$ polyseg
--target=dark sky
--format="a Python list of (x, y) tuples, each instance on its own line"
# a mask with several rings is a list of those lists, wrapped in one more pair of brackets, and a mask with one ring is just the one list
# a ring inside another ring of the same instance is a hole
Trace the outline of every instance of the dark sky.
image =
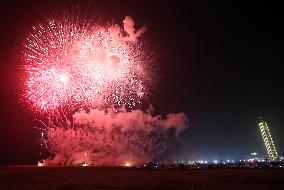
[[(276, 5), (261, 3), (251, 5), (247, 3), (210, 3), (206, 1), (197, 1), (198, 3), (187, 1), (173, 1), (172, 3), (164, 1), (140, 1), (74, 1), (83, 6), (90, 4), (89, 11), (108, 19), (122, 20), (126, 14), (132, 16), (140, 26), (144, 23), (148, 24), (147, 39), (157, 48), (158, 65), (157, 74), (160, 82), (148, 101), (154, 105), (157, 114), (166, 114), (172, 112), (185, 112), (189, 119), (189, 129), (183, 133), (183, 144), (173, 150), (179, 159), (243, 159), (248, 157), (250, 152), (258, 152), (264, 156), (265, 152), (257, 125), (259, 116), (263, 116), (267, 120), (279, 154), (283, 155), (284, 143), (284, 111), (284, 94), (283, 85), (284, 79), (282, 67), (283, 60), (282, 51), (283, 20), (275, 14), (279, 11)], [(13, 164), (33, 163), (37, 160), (38, 148), (38, 131), (32, 128), (40, 124), (34, 118), (32, 113), (19, 104), (17, 95), (18, 91), (16, 75), (18, 71), (16, 59), (16, 43), (24, 32), (28, 28), (47, 10), (58, 11), (63, 5), (68, 7), (72, 1), (58, 2), (50, 1), (11, 1), (7, 3), (1, 2), (0, 19), (0, 77), (1, 92), (0, 97), (0, 163)]]

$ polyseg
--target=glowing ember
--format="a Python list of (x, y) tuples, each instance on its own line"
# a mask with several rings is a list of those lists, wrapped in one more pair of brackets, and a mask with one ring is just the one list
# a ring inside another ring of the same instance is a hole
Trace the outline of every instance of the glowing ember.
[(145, 27), (135, 32), (134, 23), (131, 17), (126, 17), (124, 21), (124, 29), (117, 25), (111, 26), (96, 26), (89, 23), (83, 23), (79, 20), (73, 20), (69, 18), (59, 18), (47, 20), (43, 23), (33, 27), (24, 42), (23, 54), (25, 71), (24, 75), (26, 88), (25, 89), (25, 96), (28, 102), (36, 109), (48, 112), (68, 106), (72, 108), (77, 105), (101, 107), (112, 104), (115, 108), (125, 106), (132, 108), (139, 104), (141, 99), (145, 94), (146, 78), (149, 82), (149, 78), (143, 64), (149, 61), (147, 57), (149, 54), (144, 53), (145, 47), (136, 39), (145, 31)]
[(126, 162), (124, 166), (129, 167), (133, 166), (132, 165), (130, 162)]

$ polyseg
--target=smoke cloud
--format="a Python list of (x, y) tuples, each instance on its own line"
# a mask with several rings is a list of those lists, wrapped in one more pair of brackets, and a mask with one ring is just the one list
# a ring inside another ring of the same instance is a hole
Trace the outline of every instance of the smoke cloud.
[(168, 114), (164, 120), (160, 115), (154, 117), (148, 109), (146, 112), (139, 110), (133, 110), (128, 112), (124, 109), (117, 110), (111, 109), (104, 111), (93, 109), (88, 112), (81, 110), (73, 115), (73, 125), (70, 125), (65, 128), (60, 128), (56, 127), (48, 129), (48, 136), (45, 143), (46, 147), (54, 157), (45, 160), (45, 165), (80, 165), (83, 163), (87, 163), (95, 165), (123, 165), (127, 162), (135, 164), (141, 164), (157, 158), (167, 149), (167, 130), (175, 128), (177, 132), (176, 135), (179, 135), (180, 131), (187, 128), (185, 113)]
[[(112, 39), (116, 39), (120, 38), (124, 41), (132, 42), (135, 43), (137, 42), (139, 37), (148, 29), (146, 28), (148, 27), (144, 26), (137, 30), (135, 30), (135, 25), (134, 21), (131, 16), (126, 16), (124, 20), (123, 21), (123, 30), (121, 30), (120, 26), (116, 24), (108, 28), (108, 30), (112, 38)], [(126, 35), (122, 35), (122, 33), (126, 33)]]

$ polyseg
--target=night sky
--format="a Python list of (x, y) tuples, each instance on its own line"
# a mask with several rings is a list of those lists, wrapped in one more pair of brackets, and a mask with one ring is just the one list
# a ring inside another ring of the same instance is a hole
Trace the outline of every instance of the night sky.
[(226, 159), (246, 159), (251, 152), (257, 152), (262, 155), (266, 154), (257, 124), (260, 115), (267, 120), (275, 144), (279, 154), (283, 156), (284, 142), (284, 98), (283, 83), (284, 79), (282, 66), (283, 62), (282, 49), (283, 21), (271, 11), (277, 13), (276, 5), (263, 4), (251, 5), (244, 3), (221, 3), (217, 4), (204, 1), (197, 3), (185, 1), (174, 1), (170, 3), (165, 1), (66, 1), (59, 3), (55, 1), (11, 1), (7, 3), (1, 2), (0, 9), (0, 40), (0, 85), (1, 89), (0, 98), (0, 164), (25, 164), (37, 162), (39, 146), (39, 131), (32, 128), (40, 124), (35, 120), (33, 113), (21, 104), (18, 99), (19, 88), (17, 77), (19, 63), (15, 61), (17, 57), (17, 43), (26, 29), (30, 28), (46, 10), (58, 11), (62, 7), (74, 2), (83, 6), (90, 5), (89, 11), (101, 15), (104, 19), (122, 21), (125, 15), (132, 16), (139, 27), (146, 23), (149, 28), (146, 34), (147, 38), (156, 49), (157, 61), (156, 70), (159, 81), (147, 102), (155, 107), (155, 113), (164, 115), (171, 112), (185, 112), (189, 119), (189, 128), (182, 135), (182, 143), (172, 148), (171, 152), (178, 159), (201, 159), (205, 160)]

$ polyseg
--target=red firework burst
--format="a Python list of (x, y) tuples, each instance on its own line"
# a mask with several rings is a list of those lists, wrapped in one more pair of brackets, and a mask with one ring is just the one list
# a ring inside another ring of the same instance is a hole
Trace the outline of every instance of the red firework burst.
[(139, 104), (141, 99), (145, 94), (146, 81), (149, 81), (149, 73), (144, 66), (148, 55), (144, 53), (145, 48), (142, 42), (138, 40), (141, 34), (145, 31), (144, 27), (137, 31), (134, 28), (134, 23), (131, 17), (126, 17), (123, 23), (123, 27), (116, 25), (101, 26), (82, 23), (78, 20), (74, 20), (64, 17), (65, 18), (50, 19), (34, 27), (28, 34), (24, 43), (23, 53), (24, 57), (23, 63), (24, 67), (25, 93), (26, 100), (37, 110), (42, 110), (47, 112), (52, 111), (65, 106), (73, 106), (80, 105), (98, 107), (108, 105), (116, 106), (120, 107), (125, 106), (132, 108)]

